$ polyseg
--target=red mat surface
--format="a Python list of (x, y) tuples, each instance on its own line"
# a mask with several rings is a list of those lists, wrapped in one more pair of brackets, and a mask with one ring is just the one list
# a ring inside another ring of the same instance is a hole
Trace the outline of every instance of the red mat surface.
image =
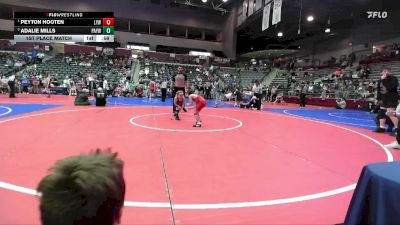
[[(273, 113), (233, 109), (218, 109), (206, 108), (203, 113), (203, 128), (192, 128), (193, 116), (189, 113), (181, 115), (182, 121), (170, 120), (170, 108), (160, 107), (109, 107), (105, 108), (65, 106), (28, 114), (32, 117), (13, 120), (0, 119), (0, 134), (3, 140), (0, 152), (0, 181), (34, 189), (47, 170), (56, 160), (97, 148), (112, 147), (125, 162), (125, 176), (127, 183), (126, 201), (143, 203), (146, 207), (124, 207), (123, 224), (172, 224), (160, 153), (161, 146), (171, 191), (172, 201), (175, 205), (175, 216), (177, 224), (331, 224), (343, 221), (351, 197), (352, 191), (305, 201), (271, 205), (260, 201), (286, 199), (325, 192), (354, 184), (357, 180), (362, 167), (367, 163), (386, 161), (388, 157), (378, 144), (359, 134), (364, 134), (384, 143), (391, 141), (391, 137), (355, 128), (348, 128), (358, 133), (321, 123)], [(0, 224), (39, 224), (38, 199), (34, 196), (0, 188)], [(392, 152), (397, 159), (399, 152)], [(160, 209), (156, 203), (164, 203)]]

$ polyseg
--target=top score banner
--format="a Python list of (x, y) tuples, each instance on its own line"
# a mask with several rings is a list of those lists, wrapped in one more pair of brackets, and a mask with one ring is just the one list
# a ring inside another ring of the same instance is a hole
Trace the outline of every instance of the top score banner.
[(45, 18), (49, 19), (50, 18), (113, 18), (115, 13), (111, 12), (14, 12), (14, 17), (15, 19), (36, 18), (41, 18), (45, 19)]

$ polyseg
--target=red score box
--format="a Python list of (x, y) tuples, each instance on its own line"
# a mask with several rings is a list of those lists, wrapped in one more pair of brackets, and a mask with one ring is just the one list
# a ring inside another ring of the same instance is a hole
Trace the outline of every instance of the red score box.
[(103, 24), (101, 25), (106, 26), (114, 26), (114, 18), (103, 18)]

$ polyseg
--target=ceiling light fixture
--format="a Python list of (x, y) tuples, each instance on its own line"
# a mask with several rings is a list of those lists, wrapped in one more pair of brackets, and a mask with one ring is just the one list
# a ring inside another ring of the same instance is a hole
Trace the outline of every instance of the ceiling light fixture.
[(283, 33), (282, 32), (278, 32), (277, 35), (278, 37), (282, 37), (283, 35)]
[(229, 0), (221, 0), (225, 3)]
[(330, 33), (331, 31), (331, 29), (330, 28), (326, 28), (325, 31), (325, 33)]
[(202, 0), (203, 3), (206, 3), (208, 1), (206, 0)]
[(314, 17), (310, 15), (310, 16), (307, 17), (307, 21), (310, 22), (312, 22), (314, 19)]

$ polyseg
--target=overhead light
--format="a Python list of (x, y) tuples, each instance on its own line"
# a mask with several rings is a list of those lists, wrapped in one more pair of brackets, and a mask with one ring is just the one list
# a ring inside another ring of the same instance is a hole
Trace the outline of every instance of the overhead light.
[(223, 2), (227, 2), (229, 0), (222, 0)]
[(283, 33), (282, 32), (278, 32), (277, 35), (278, 37), (282, 37), (283, 35)]
[(312, 22), (314, 19), (314, 17), (310, 15), (310, 16), (307, 17), (307, 21), (310, 22)]
[(331, 31), (331, 29), (330, 28), (326, 28), (325, 31), (325, 33), (330, 33)]
[(206, 0), (202, 0), (203, 3), (206, 3), (208, 1)]
[(129, 49), (140, 50), (144, 51), (148, 51), (150, 50), (149, 46), (133, 45), (127, 45), (126, 47)]
[(189, 55), (196, 56), (201, 56), (210, 57), (213, 55), (209, 52), (203, 52), (195, 51), (191, 51), (190, 50)]

